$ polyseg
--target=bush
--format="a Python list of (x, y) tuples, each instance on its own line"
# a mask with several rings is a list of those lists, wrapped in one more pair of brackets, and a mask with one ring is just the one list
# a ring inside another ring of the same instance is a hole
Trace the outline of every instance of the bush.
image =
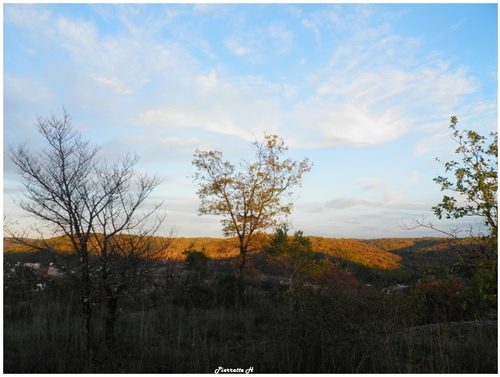
[(186, 267), (189, 272), (184, 285), (193, 284), (198, 286), (203, 284), (203, 280), (207, 277), (209, 269), (208, 268), (208, 264), (211, 258), (206, 254), (204, 246), (201, 251), (194, 249), (194, 244), (192, 244), (181, 254), (186, 255), (186, 262), (185, 260)]
[(235, 305), (238, 298), (238, 278), (234, 274), (224, 273), (225, 274), (220, 274), (215, 277), (215, 285), (214, 289), (215, 301), (217, 304), (228, 305)]
[(479, 298), (481, 307), (485, 309), (493, 308), (497, 308), (498, 302), (497, 294), (498, 292), (498, 284), (497, 261), (490, 263), (487, 262), (478, 266), (472, 278), (472, 281), (474, 285), (474, 292)]
[(423, 324), (464, 320), (473, 318), (475, 310), (475, 301), (468, 286), (461, 279), (451, 276), (430, 279), (419, 282), (410, 293), (414, 307), (413, 309), (414, 313), (419, 313), (419, 318), (415, 319)]
[(201, 251), (194, 249), (194, 244), (191, 244), (188, 249), (187, 249), (181, 253), (186, 256), (186, 268), (190, 271), (196, 272), (201, 274), (207, 272), (208, 268), (208, 263), (211, 259), (206, 253), (205, 247), (203, 247)]

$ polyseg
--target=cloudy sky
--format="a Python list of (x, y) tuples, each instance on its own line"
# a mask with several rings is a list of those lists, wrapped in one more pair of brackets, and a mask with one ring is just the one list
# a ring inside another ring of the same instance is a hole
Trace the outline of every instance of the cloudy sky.
[[(179, 236), (223, 236), (217, 216), (197, 216), (197, 187), (191, 177), (196, 172), (191, 163), (195, 149), (222, 151), (227, 159), (235, 162), (251, 154), (250, 142), (267, 132), (279, 135), (290, 148), (289, 155), (297, 160), (307, 156), (315, 166), (295, 192), (297, 198), (291, 218), (293, 229), (302, 229), (306, 235), (342, 238), (414, 237), (437, 234), (422, 229), (409, 232), (400, 225), (424, 218), (445, 229), (473, 224), (475, 219), (452, 223), (434, 219), (431, 207), (439, 203), (443, 194), (432, 179), (445, 171), (441, 162), (454, 158), (455, 145), (449, 135), (449, 118), (456, 114), (460, 126), (486, 134), (497, 129), (497, 4), (428, 4), (343, 4), (250, 4), (84, 5), (70, 4), (5, 4), (3, 8), (4, 44), (3, 96), (4, 146), (26, 142), (32, 149), (43, 146), (33, 126), (37, 116), (61, 115), (63, 107), (72, 115), (74, 125), (90, 142), (100, 145), (107, 159), (115, 159), (131, 151), (142, 157), (136, 170), (159, 175), (163, 181), (151, 197), (152, 201), (164, 200), (168, 227), (177, 226)], [(12, 202), (18, 196), (20, 181), (4, 153), (4, 214), (13, 219), (23, 215)]]

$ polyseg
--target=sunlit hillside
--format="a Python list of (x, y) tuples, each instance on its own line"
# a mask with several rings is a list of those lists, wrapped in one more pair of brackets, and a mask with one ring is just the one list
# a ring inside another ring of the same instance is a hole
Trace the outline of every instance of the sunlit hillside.
[[(340, 366), (342, 371), (374, 374), (382, 371), (409, 372), (497, 372), (497, 328), (496, 311), (478, 301), (466, 274), (451, 270), (461, 243), (470, 244), (472, 240), (456, 242), (441, 238), (395, 239), (342, 239), (310, 237), (316, 260), (328, 258), (334, 263), (318, 277), (313, 274), (303, 277), (305, 283), (290, 293), (284, 271), (266, 259), (266, 248), (271, 236), (259, 233), (255, 238), (248, 256), (244, 312), (237, 309), (237, 279), (234, 273), (239, 252), (237, 238), (175, 238), (164, 254), (165, 259), (181, 261), (187, 258), (185, 249), (203, 251), (213, 260), (206, 264), (166, 263), (158, 271), (172, 271), (165, 275), (155, 275), (154, 284), (136, 286), (120, 300), (115, 332), (119, 349), (112, 354), (104, 347), (96, 363), (99, 370), (128, 372), (165, 373), (211, 370), (220, 365), (252, 365), (259, 370), (275, 370), (276, 366), (291, 373), (315, 371), (318, 365), (330, 374), (329, 365)], [(4, 238), (4, 311), (7, 370), (35, 372), (87, 371), (74, 356), (82, 339), (80, 281), (69, 275), (49, 275), (51, 261), (69, 271), (78, 266), (78, 256), (67, 254), (71, 247), (66, 237), (48, 240), (53, 250), (61, 250), (63, 254), (57, 255), (34, 251)], [(108, 315), (97, 285), (93, 322), (97, 336), (102, 336)], [(238, 350), (245, 336), (250, 346), (235, 356), (231, 350)], [(363, 364), (367, 348), (374, 354), (369, 363)], [(436, 358), (436, 348), (444, 355), (451, 355), (449, 359)], [(42, 331), (58, 328), (42, 338)], [(303, 358), (308, 363), (293, 363), (296, 358)], [(351, 363), (351, 355), (359, 355)], [(162, 237), (154, 240), (162, 244)]]
[(401, 257), (401, 264), (408, 268), (415, 270), (434, 272), (448, 272), (452, 269), (456, 270), (463, 267), (464, 262), (468, 263), (474, 260), (474, 251), (478, 246), (474, 239), (470, 238), (457, 239), (424, 237), (422, 238), (392, 238), (365, 240), (361, 242), (379, 249)]
[[(377, 247), (376, 245), (364, 243), (360, 240), (352, 239), (340, 239), (316, 237), (312, 236), (310, 239), (312, 243), (314, 252), (320, 254), (319, 257), (333, 257), (373, 268), (388, 269), (394, 269), (400, 266), (401, 257), (390, 252)], [(236, 257), (239, 253), (239, 244), (237, 238), (228, 238), (226, 239), (218, 238), (197, 237), (199, 238), (178, 238), (174, 239), (170, 246), (166, 251), (164, 255), (165, 259), (181, 260), (186, 259), (182, 252), (191, 247), (197, 250), (203, 251), (211, 258), (215, 260)], [(250, 249), (250, 255), (264, 251), (269, 242), (269, 235), (263, 234), (259, 234), (255, 236)], [(66, 252), (70, 251), (70, 245), (68, 240), (64, 238), (49, 239), (49, 243), (55, 251)], [(11, 239), (4, 239), (4, 252), (25, 252), (30, 251), (26, 246), (14, 244)]]
[(351, 239), (343, 239), (315, 237), (311, 237), (313, 248), (316, 252), (324, 253), (326, 255), (342, 259), (369, 267), (373, 268), (392, 269), (399, 267), (399, 262), (401, 261), (401, 257), (379, 248), (375, 246), (363, 243), (361, 240)]
[[(395, 270), (404, 266), (411, 269), (424, 269), (428, 266), (450, 266), (459, 261), (459, 256), (463, 251), (465, 245), (470, 249), (473, 243), (473, 239), (464, 239), (459, 242), (443, 238), (389, 238), (365, 240), (360, 239), (328, 238), (310, 236), (313, 248), (320, 258), (329, 257), (372, 269)], [(174, 239), (164, 254), (164, 259), (183, 260), (187, 257), (181, 253), (190, 248), (200, 251), (204, 251), (211, 259), (218, 260), (237, 257), (239, 253), (239, 244), (237, 238), (212, 238), (204, 237), (186, 238), (182, 237)], [(249, 250), (249, 256), (264, 252), (269, 242), (270, 236), (266, 234), (256, 234)], [(63, 237), (57, 237), (48, 241), (54, 251), (65, 253), (71, 252), (71, 246), (68, 239)], [(22, 245), (16, 244), (10, 238), (4, 238), (4, 252), (24, 253), (36, 251)]]

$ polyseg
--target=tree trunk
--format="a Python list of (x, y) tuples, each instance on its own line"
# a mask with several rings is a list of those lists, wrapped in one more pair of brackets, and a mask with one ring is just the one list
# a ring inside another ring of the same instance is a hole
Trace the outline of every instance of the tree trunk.
[(87, 249), (81, 250), (82, 276), (81, 292), (82, 310), (84, 325), (83, 331), (84, 335), (84, 349), (86, 353), (85, 356), (88, 364), (91, 365), (92, 353), (92, 306), (90, 294), (90, 278), (89, 257)]
[(114, 328), (116, 321), (116, 315), (118, 304), (118, 297), (106, 297), (106, 303), (108, 310), (108, 315), (105, 322), (105, 341), (108, 346), (114, 346)]
[(244, 304), (244, 294), (245, 290), (244, 279), (246, 264), (246, 256), (247, 248), (241, 241), (240, 244), (240, 253), (239, 274), (239, 282), (238, 286), (239, 300), (240, 304)]
[(105, 296), (105, 302), (107, 310), (107, 315), (105, 321), (105, 341), (106, 345), (112, 347), (114, 343), (114, 329), (116, 321), (116, 315), (118, 304), (118, 299), (117, 295), (118, 291), (113, 289), (112, 285), (110, 284), (109, 277), (108, 268), (106, 259), (107, 251), (105, 248), (102, 253), (101, 276), (101, 280), (102, 288), (104, 292)]

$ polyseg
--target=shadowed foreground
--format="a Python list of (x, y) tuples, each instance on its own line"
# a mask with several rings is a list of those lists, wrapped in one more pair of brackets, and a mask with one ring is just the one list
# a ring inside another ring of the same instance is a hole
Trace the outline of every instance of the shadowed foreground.
[[(168, 275), (156, 280), (155, 285), (122, 299), (117, 320), (114, 344), (105, 344), (103, 320), (106, 312), (102, 302), (94, 302), (94, 341), (92, 357), (87, 359), (82, 351), (81, 316), (78, 288), (69, 277), (11, 274), (4, 275), (4, 373), (213, 373), (216, 368), (252, 368), (258, 373), (497, 373), (497, 324), (495, 310), (480, 303), (470, 290), (466, 275), (444, 275), (417, 279), (420, 264), (407, 241), (404, 248), (398, 247), (400, 270), (377, 270), (340, 259), (317, 276), (311, 276), (290, 293), (284, 278), (259, 254), (253, 254), (245, 294), (245, 306), (238, 302), (238, 282), (231, 257), (191, 267), (180, 261), (169, 264)], [(8, 253), (3, 256), (7, 266), (22, 254)], [(438, 261), (431, 258), (434, 262), (435, 272), (440, 270)], [(33, 260), (35, 255), (23, 254), (24, 258)], [(414, 268), (404, 266), (406, 257)]]

